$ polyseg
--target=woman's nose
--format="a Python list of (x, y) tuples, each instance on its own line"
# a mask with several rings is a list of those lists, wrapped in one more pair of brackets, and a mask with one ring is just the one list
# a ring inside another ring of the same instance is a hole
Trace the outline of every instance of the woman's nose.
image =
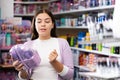
[(41, 25), (43, 28), (45, 26), (45, 22), (42, 22)]

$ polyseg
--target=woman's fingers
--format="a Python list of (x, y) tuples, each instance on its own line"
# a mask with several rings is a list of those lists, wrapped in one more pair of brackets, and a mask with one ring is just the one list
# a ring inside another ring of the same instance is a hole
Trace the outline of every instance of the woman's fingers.
[(15, 67), (16, 66), (20, 63), (19, 62), (17, 59), (16, 61), (14, 61), (12, 65)]
[(55, 50), (51, 52), (49, 56), (49, 58), (50, 62), (54, 61), (54, 59), (55, 61), (58, 55), (56, 51), (57, 50)]
[(18, 61), (14, 61), (13, 64), (13, 65), (17, 71), (19, 71), (23, 70), (23, 66), (24, 67), (22, 63), (21, 63), (17, 60)]

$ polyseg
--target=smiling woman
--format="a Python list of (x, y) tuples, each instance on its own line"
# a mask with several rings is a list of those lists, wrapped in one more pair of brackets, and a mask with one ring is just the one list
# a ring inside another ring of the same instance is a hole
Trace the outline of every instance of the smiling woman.
[[(13, 63), (13, 65), (18, 72), (19, 70), (19, 78), (27, 80), (33, 79), (31, 80), (71, 80), (73, 77), (74, 68), (73, 67), (73, 58), (71, 49), (67, 41), (67, 40), (61, 38), (57, 38), (56, 35), (56, 28), (54, 16), (52, 14), (49, 10), (43, 9), (45, 10), (39, 10), (35, 15), (32, 22), (31, 33), (32, 31), (31, 41), (25, 42), (22, 46), (21, 50), (23, 50), (27, 48), (28, 52), (32, 49), (33, 50), (38, 53), (40, 62), (37, 67), (32, 68), (32, 69), (25, 66), (25, 64), (21, 63), (20, 64), (20, 60), (15, 60)], [(11, 48), (10, 52), (12, 55), (12, 51), (14, 52), (13, 48)], [(32, 64), (34, 62), (28, 62)], [(35, 54), (34, 52), (33, 54)]]

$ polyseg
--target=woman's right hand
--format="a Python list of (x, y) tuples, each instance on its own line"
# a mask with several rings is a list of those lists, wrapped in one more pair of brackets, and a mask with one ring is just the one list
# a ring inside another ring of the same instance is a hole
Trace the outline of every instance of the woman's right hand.
[(24, 66), (24, 65), (17, 60), (13, 62), (13, 64), (14, 68), (18, 71), (22, 71)]
[(15, 61), (13, 61), (13, 65), (15, 69), (19, 72), (19, 77), (23, 79), (27, 79), (28, 78), (28, 74), (27, 73), (25, 69), (24, 71), (24, 65), (17, 60)]

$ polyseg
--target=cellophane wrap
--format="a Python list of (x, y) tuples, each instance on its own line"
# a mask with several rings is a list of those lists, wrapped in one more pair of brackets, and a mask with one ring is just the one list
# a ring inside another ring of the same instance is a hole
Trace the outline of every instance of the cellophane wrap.
[(26, 69), (33, 69), (39, 65), (41, 60), (39, 55), (38, 52), (30, 48), (23, 44), (18, 44), (14, 46), (10, 49), (10, 54), (15, 62), (15, 60), (17, 60), (23, 64)]

